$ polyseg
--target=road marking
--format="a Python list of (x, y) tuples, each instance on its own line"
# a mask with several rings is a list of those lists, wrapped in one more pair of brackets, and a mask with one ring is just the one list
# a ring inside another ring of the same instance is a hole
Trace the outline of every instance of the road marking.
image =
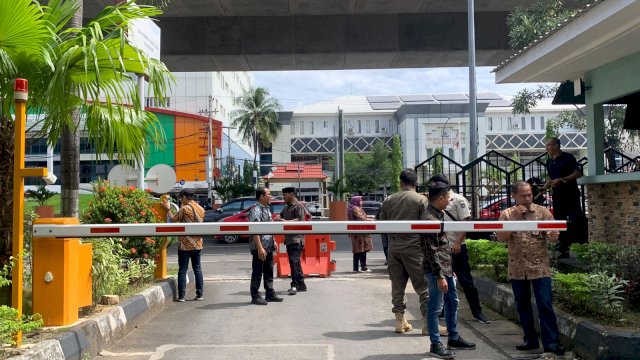
[(145, 356), (151, 356), (155, 354), (155, 352), (140, 352), (120, 353), (112, 352), (104, 350), (99, 353), (100, 356), (111, 357), (124, 357)]
[(167, 344), (157, 347), (155, 352), (135, 353), (115, 353), (104, 352), (104, 356), (139, 356), (150, 355), (149, 360), (160, 360), (164, 358), (166, 352), (181, 348), (239, 348), (248, 347), (269, 348), (292, 347), (300, 348), (305, 347), (310, 348), (314, 347), (321, 348), (326, 348), (326, 360), (335, 360), (335, 350), (333, 344), (301, 344), (297, 343), (295, 344), (238, 344), (216, 345), (189, 345)]

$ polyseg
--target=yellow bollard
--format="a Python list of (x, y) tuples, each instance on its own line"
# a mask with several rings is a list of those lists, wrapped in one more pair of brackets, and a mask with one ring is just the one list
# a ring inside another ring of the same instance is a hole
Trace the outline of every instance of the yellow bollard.
[[(155, 258), (155, 262), (154, 279), (164, 279), (168, 277), (167, 264), (167, 243), (168, 238), (164, 237), (158, 239), (163, 245), (159, 250)], [(156, 212), (157, 218), (160, 222), (166, 222), (167, 210), (159, 203), (153, 204), (153, 208)]]
[[(33, 261), (33, 311), (41, 314), (45, 326), (59, 326), (72, 324), (78, 320), (78, 311), (80, 307), (92, 305), (92, 278), (91, 274), (92, 256), (92, 244), (82, 244), (79, 238), (34, 238), (32, 243)], [(65, 225), (80, 224), (77, 218), (44, 218), (35, 220), (35, 224), (46, 224)]]

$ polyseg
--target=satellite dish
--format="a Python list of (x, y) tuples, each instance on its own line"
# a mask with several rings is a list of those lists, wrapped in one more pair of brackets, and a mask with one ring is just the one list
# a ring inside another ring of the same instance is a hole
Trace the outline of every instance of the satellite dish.
[(165, 164), (158, 164), (149, 169), (147, 173), (145, 181), (147, 186), (152, 192), (157, 193), (164, 193), (168, 192), (175, 186), (176, 180), (176, 174), (173, 168)]
[(137, 171), (132, 167), (128, 165), (117, 165), (108, 173), (108, 181), (112, 184), (118, 186), (124, 186), (135, 185), (137, 181)]

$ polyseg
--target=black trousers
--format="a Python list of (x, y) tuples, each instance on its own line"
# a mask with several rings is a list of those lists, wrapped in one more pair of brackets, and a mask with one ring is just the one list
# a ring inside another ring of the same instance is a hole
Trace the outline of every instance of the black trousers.
[(366, 270), (367, 268), (366, 260), (367, 254), (366, 252), (362, 252), (358, 253), (354, 253), (353, 256), (353, 271), (358, 271), (358, 265), (360, 265), (360, 269), (362, 270)]
[(292, 287), (301, 288), (306, 288), (304, 281), (304, 276), (301, 265), (301, 259), (302, 245), (299, 243), (294, 243), (286, 245), (290, 268), (291, 270), (291, 279), (292, 277), (291, 285)]
[(452, 254), (452, 268), (457, 277), (458, 281), (463, 289), (466, 298), (468, 302), (473, 315), (476, 316), (482, 312), (477, 289), (474, 284), (471, 272), (466, 244), (462, 244), (460, 253), (456, 254)]
[(259, 259), (257, 250), (252, 250), (252, 268), (250, 288), (252, 299), (259, 297), (259, 290), (262, 278), (264, 277), (264, 288), (267, 296), (275, 295), (275, 291), (273, 287), (273, 252), (271, 251), (267, 252), (264, 262)]

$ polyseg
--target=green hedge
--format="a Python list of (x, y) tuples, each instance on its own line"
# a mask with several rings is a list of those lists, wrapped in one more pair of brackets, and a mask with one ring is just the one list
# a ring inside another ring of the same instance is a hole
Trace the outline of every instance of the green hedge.
[(627, 284), (624, 288), (624, 297), (629, 307), (633, 309), (640, 310), (640, 246), (623, 246), (614, 244), (598, 242), (591, 242), (586, 244), (572, 244), (571, 251), (577, 254), (578, 259), (587, 265), (591, 273), (604, 273), (612, 275), (619, 279), (626, 280)]
[(507, 270), (508, 264), (508, 251), (505, 244), (493, 241), (485, 240), (466, 240), (467, 248), (469, 255), (469, 262), (472, 270), (478, 270), (482, 271), (489, 276), (494, 279), (501, 282), (508, 282), (508, 276)]

